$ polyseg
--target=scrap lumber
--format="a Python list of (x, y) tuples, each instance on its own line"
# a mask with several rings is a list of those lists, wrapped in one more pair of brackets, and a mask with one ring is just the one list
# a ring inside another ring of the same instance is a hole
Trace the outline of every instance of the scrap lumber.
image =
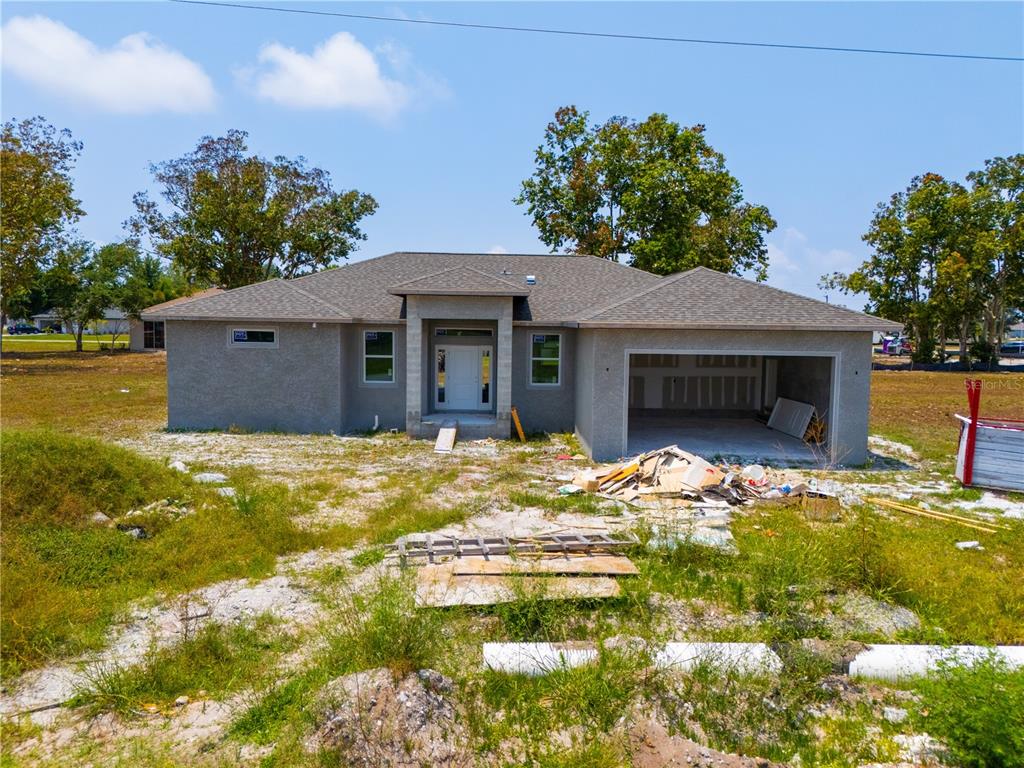
[(510, 412), (519, 439), (521, 443), (525, 443), (526, 439), (516, 406), (512, 406)]
[(447, 420), (442, 423), (435, 445), (434, 451), (438, 453), (450, 453), (453, 449), (455, 441), (458, 424), (456, 420)]
[(940, 510), (926, 509), (903, 504), (892, 500), (875, 497), (868, 497), (866, 500), (902, 510), (909, 510), (915, 512), (924, 512), (930, 515), (967, 523), (981, 525), (988, 527), (1010, 530), (1010, 527), (999, 523), (963, 516)]
[(957, 524), (988, 533), (998, 533), (993, 524), (933, 510), (926, 510), (901, 504), (885, 499), (874, 497), (864, 499), (871, 503), (908, 514)]

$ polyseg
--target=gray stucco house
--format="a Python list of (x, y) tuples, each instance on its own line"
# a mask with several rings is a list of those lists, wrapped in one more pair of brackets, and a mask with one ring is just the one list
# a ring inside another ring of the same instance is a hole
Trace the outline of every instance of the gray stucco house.
[(703, 268), (664, 277), (589, 256), (425, 253), (399, 252), (290, 280), (278, 279), (147, 309), (141, 319), (163, 323), (168, 375), (168, 426), (173, 429), (241, 428), (325, 433), (398, 428), (413, 436), (433, 437), (445, 419), (457, 419), (460, 438), (510, 437), (510, 409), (515, 406), (527, 431), (572, 431), (596, 459), (616, 458), (649, 447), (651, 440), (681, 444), (719, 434), (725, 440), (770, 433), (758, 420), (781, 396), (813, 404), (828, 426), (824, 450), (835, 463), (860, 463), (866, 459), (872, 332), (897, 327), (888, 321)]

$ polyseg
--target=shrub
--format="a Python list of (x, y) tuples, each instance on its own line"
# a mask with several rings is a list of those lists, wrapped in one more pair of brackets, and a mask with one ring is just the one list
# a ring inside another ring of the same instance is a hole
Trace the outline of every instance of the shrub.
[(917, 687), (922, 699), (918, 718), (922, 728), (943, 741), (947, 750), (947, 763), (965, 768), (1021, 768), (1024, 764), (1024, 670), (1011, 670), (1001, 658), (993, 654), (968, 667), (954, 659), (943, 661), (935, 675), (920, 682)]

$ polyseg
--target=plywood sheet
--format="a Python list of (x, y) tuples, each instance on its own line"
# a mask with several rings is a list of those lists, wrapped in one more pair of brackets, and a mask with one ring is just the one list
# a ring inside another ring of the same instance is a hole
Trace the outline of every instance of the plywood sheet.
[(488, 605), (515, 601), (525, 595), (537, 595), (545, 599), (589, 599), (614, 597), (620, 595), (620, 587), (614, 578), (602, 576), (586, 577), (558, 576), (547, 577), (472, 575), (456, 575), (442, 566), (426, 566), (417, 572), (416, 599), (417, 605), (432, 607), (448, 607), (462, 605)]
[(639, 571), (633, 562), (625, 556), (600, 554), (591, 556), (583, 555), (544, 557), (539, 558), (531, 557), (512, 558), (505, 556), (492, 556), (489, 560), (481, 557), (460, 558), (436, 567), (449, 568), (453, 575), (541, 575), (545, 574), (558, 575), (584, 574), (601, 575), (637, 575)]

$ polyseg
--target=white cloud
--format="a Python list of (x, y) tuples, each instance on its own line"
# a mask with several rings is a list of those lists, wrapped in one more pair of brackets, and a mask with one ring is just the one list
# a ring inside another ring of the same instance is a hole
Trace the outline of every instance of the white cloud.
[(500, 245), (493, 245), (488, 249), (487, 253), (492, 254), (507, 254), (508, 250), (504, 247)]
[(143, 113), (163, 111), (190, 112), (209, 110), (214, 104), (216, 95), (212, 82), (200, 66), (179, 52), (168, 48), (144, 32), (126, 36), (109, 48), (101, 48), (65, 25), (44, 16), (14, 17), (2, 28), (2, 58), (4, 68), (43, 89), (103, 110), (121, 113)]
[[(860, 260), (848, 251), (836, 248), (822, 249), (813, 246), (806, 235), (795, 227), (787, 227), (773, 235), (767, 246), (769, 262), (768, 284), (780, 288), (816, 298), (826, 299), (826, 294), (817, 285), (823, 275), (838, 271), (847, 273), (859, 266)], [(862, 304), (861, 297), (833, 293), (827, 296), (834, 303), (843, 303), (859, 308)]]
[[(410, 86), (385, 74), (375, 54), (348, 32), (339, 32), (314, 48), (310, 55), (278, 43), (271, 43), (262, 48), (259, 55), (260, 66), (243, 74), (243, 78), (254, 78), (256, 93), (262, 98), (286, 107), (302, 109), (350, 109), (366, 112), (381, 118), (391, 118), (408, 104), (413, 93)], [(409, 69), (409, 57), (403, 50), (389, 44), (378, 52), (392, 70), (400, 71)]]

